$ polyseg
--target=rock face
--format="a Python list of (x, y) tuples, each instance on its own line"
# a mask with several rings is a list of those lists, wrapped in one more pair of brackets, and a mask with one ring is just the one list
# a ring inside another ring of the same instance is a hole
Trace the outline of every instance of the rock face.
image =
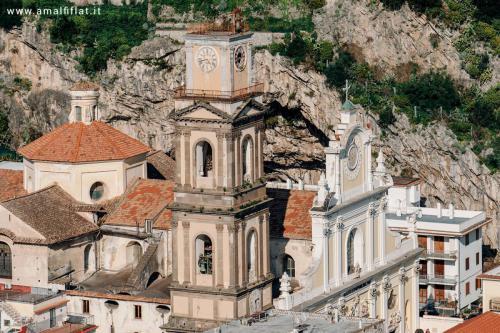
[(327, 5), (314, 16), (314, 21), (319, 37), (343, 45), (353, 53), (357, 60), (365, 61), (370, 65), (380, 69), (385, 73), (393, 73), (397, 79), (406, 79), (412, 70), (412, 64), (416, 64), (421, 70), (425, 72), (431, 69), (444, 69), (455, 80), (466, 83), (470, 80), (469, 75), (462, 69), (458, 53), (452, 44), (453, 34), (436, 27), (424, 17), (410, 10), (406, 2), (399, 11), (389, 11), (384, 9), (381, 3), (372, 1), (328, 0)]
[[(254, 63), (257, 80), (265, 83), (265, 99), (275, 113), (267, 118), (265, 155), (267, 171), (285, 173), (296, 180), (301, 179), (308, 183), (316, 183), (324, 162), (323, 148), (333, 134), (333, 128), (338, 123), (341, 99), (337, 92), (328, 88), (322, 75), (293, 65), (285, 58), (272, 56), (266, 51), (258, 51)], [(400, 117), (379, 142), (392, 164), (393, 175), (403, 172), (421, 177), (424, 181), (422, 193), (433, 204), (438, 201), (445, 203), (455, 202), (458, 208), (486, 210), (494, 222), (487, 230), (486, 239), (498, 248), (497, 225), (499, 218), (499, 175), (491, 175), (470, 150), (461, 148), (451, 132), (438, 124), (424, 128), (411, 126), (406, 118)], [(184, 52), (181, 45), (167, 38), (154, 38), (135, 48), (127, 58), (120, 62), (109, 61), (107, 71), (100, 76), (100, 109), (105, 121), (156, 149), (168, 150), (172, 148), (172, 126), (167, 117), (173, 109), (173, 90), (182, 84), (184, 72)], [(19, 89), (9, 94), (0, 88), (0, 104), (8, 108), (12, 131), (19, 133), (16, 143), (21, 144), (25, 137), (23, 131), (30, 128), (45, 133), (66, 120), (68, 109), (68, 98), (66, 91), (73, 83), (87, 77), (76, 70), (76, 62), (68, 56), (56, 51), (54, 46), (49, 43), (46, 35), (38, 33), (33, 25), (26, 24), (22, 29), (7, 33), (0, 30), (0, 75), (5, 85), (13, 84), (16, 75), (32, 82), (30, 90)], [(388, 58), (398, 59), (387, 53)]]
[(445, 204), (454, 203), (457, 209), (484, 210), (494, 222), (487, 226), (485, 235), (486, 243), (493, 245), (496, 249), (499, 243), (498, 226), (500, 219), (500, 173), (492, 174), (485, 166), (481, 165), (479, 159), (470, 149), (462, 147), (451, 130), (440, 124), (434, 124), (427, 127), (419, 126), (412, 126), (405, 115), (399, 115), (397, 121), (389, 128), (385, 137), (377, 143), (382, 146), (388, 158), (387, 162), (393, 174), (399, 174), (403, 173), (419, 177), (424, 181), (421, 187), (421, 193), (427, 200), (426, 204), (435, 207), (436, 203), (440, 202)]

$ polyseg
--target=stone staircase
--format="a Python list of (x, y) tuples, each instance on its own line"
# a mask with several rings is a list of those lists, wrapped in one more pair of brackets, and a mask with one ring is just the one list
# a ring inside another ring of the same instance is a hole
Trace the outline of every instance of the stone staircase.
[(12, 319), (16, 326), (20, 326), (24, 323), (24, 319), (14, 307), (7, 303), (3, 301), (0, 301), (0, 311), (5, 313)]
[(156, 267), (155, 257), (158, 247), (158, 243), (151, 243), (147, 248), (144, 254), (140, 258), (138, 263), (133, 270), (131, 274), (127, 280), (122, 291), (132, 291), (145, 290), (147, 282), (150, 275), (154, 270), (151, 268)]

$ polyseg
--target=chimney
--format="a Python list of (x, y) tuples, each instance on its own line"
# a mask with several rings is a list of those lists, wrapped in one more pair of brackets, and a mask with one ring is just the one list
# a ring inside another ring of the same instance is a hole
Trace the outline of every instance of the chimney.
[(438, 213), (437, 217), (440, 218), (442, 217), (442, 207), (441, 203), (438, 203), (437, 205)]
[(286, 182), (286, 188), (290, 190), (293, 189), (293, 184), (291, 179), (289, 177)]
[(454, 219), (455, 215), (454, 217), (454, 205), (451, 203), (450, 202), (449, 209), (449, 219)]

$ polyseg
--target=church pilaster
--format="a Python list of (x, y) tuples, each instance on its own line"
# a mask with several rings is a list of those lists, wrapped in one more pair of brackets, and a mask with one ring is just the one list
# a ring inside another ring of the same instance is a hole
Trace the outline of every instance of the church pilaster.
[(323, 228), (323, 286), (324, 292), (328, 292), (329, 288), (329, 240), (331, 232), (330, 227), (329, 229), (328, 224), (326, 224)]
[(339, 216), (337, 219), (335, 235), (336, 253), (336, 268), (334, 271), (336, 285), (339, 286), (342, 284), (342, 259), (344, 255), (342, 251), (342, 231), (344, 227), (343, 222), (342, 216)]
[(217, 241), (217, 245), (216, 249), (217, 253), (217, 259), (216, 280), (216, 285), (219, 289), (223, 287), (223, 245), (224, 244), (223, 239), (223, 235), (224, 225), (222, 224), (218, 224), (216, 225)]
[[(172, 245), (172, 249), (173, 251), (177, 251), (178, 247), (178, 221), (174, 218), (173, 218), (171, 223)], [(172, 280), (173, 284), (177, 284), (178, 282), (178, 256), (176, 255), (172, 255)]]
[(188, 286), (191, 282), (190, 275), (190, 248), (189, 243), (190, 245), (189, 237), (190, 223), (186, 221), (184, 221), (183, 223), (182, 221), (183, 233), (184, 255), (184, 280), (183, 284)]
[(380, 264), (382, 265), (386, 263), (386, 227), (385, 210), (387, 203), (387, 201), (385, 197), (381, 199), (379, 209), (379, 224), (380, 246)]
[(399, 332), (405, 332), (405, 306), (406, 308), (405, 299), (405, 286), (407, 279), (406, 271), (404, 267), (401, 267), (399, 271), (399, 282), (400, 280), (399, 287), (399, 314), (400, 318), (399, 325)]
[(389, 294), (392, 289), (392, 284), (391, 284), (389, 276), (385, 275), (382, 280), (381, 289), (382, 287), (382, 319), (384, 319), (384, 332), (388, 331), (389, 318), (388, 317), (388, 302)]
[(374, 242), (374, 227), (376, 210), (372, 202), (368, 206), (367, 214), (368, 214), (368, 224), (367, 247), (367, 268), (369, 272), (373, 269), (374, 255), (374, 250), (373, 246)]

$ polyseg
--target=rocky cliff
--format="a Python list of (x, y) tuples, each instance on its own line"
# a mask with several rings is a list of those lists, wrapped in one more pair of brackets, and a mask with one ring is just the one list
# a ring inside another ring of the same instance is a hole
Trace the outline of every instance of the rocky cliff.
[[(267, 142), (265, 150), (268, 171), (276, 171), (288, 174), (296, 180), (301, 178), (308, 182), (316, 182), (324, 161), (323, 148), (338, 121), (341, 100), (337, 92), (328, 88), (322, 75), (291, 64), (288, 59), (272, 56), (266, 51), (258, 51), (254, 64), (258, 80), (266, 83), (266, 99), (275, 113), (267, 119)], [(485, 209), (496, 223), (488, 229), (487, 238), (492, 244), (498, 244), (496, 225), (499, 220), (499, 176), (490, 174), (470, 150), (462, 148), (450, 131), (438, 124), (425, 128), (411, 126), (405, 117), (399, 117), (397, 121), (377, 143), (386, 151), (394, 175), (403, 172), (424, 179), (423, 193), (433, 205), (437, 201), (445, 203), (455, 202), (458, 208)], [(170, 150), (172, 130), (168, 115), (173, 108), (173, 89), (183, 83), (184, 59), (182, 45), (166, 38), (155, 38), (134, 49), (123, 62), (108, 62), (108, 70), (98, 78), (101, 88), (101, 110), (105, 121), (157, 149)], [(15, 143), (21, 144), (28, 129), (44, 133), (66, 120), (68, 95), (64, 92), (75, 82), (86, 77), (77, 70), (76, 62), (49, 43), (46, 34), (36, 32), (35, 26), (26, 23), (21, 30), (0, 33), (0, 72), (3, 87), (0, 91), (0, 104), (8, 107), (13, 132), (17, 135)], [(11, 89), (19, 77), (31, 81), (31, 87)], [(397, 58), (385, 53), (372, 58)], [(387, 67), (397, 68), (398, 62), (391, 63)], [(370, 50), (363, 56), (370, 60)], [(402, 64), (413, 56), (407, 55)]]

